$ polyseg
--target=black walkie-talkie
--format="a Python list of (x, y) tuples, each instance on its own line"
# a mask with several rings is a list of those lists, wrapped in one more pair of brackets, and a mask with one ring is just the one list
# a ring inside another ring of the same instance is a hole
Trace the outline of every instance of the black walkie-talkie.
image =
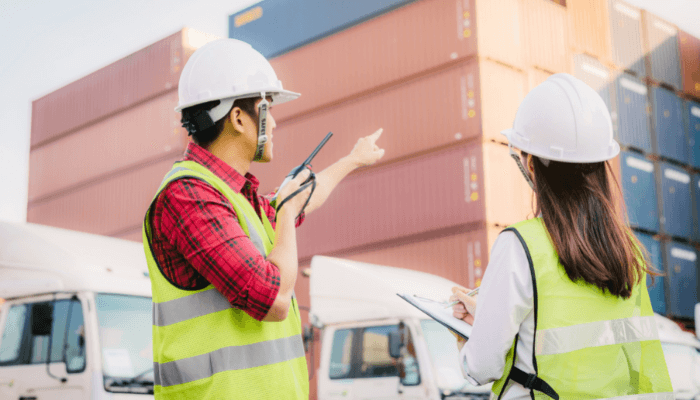
[[(292, 169), (291, 171), (284, 180), (277, 191), (273, 197), (270, 204), (275, 208), (277, 204), (277, 197), (279, 193), (286, 184), (293, 179), (302, 171), (309, 166), (312, 160), (331, 137), (334, 134), (330, 131), (321, 142), (314, 150), (308, 158), (300, 165)], [(312, 171), (309, 177), (301, 186), (304, 186), (316, 178)], [(293, 197), (294, 194), (288, 197), (289, 198)], [(285, 202), (283, 201), (280, 206)]]

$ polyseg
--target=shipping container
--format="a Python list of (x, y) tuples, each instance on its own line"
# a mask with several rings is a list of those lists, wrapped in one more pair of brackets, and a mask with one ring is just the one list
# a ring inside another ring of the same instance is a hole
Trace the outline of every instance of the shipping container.
[[(457, 30), (457, 35), (461, 31), (465, 37), (473, 37), (476, 31), (477, 50), (480, 57), (496, 60), (515, 68), (524, 69), (526, 64), (525, 59), (526, 40), (524, 36), (522, 19), (523, 9), (528, 6), (521, 0), (477, 0), (474, 7), (470, 2), (463, 0), (455, 0), (457, 10), (464, 13), (464, 28)], [(451, 1), (437, 0), (430, 0), (436, 3), (440, 2), (455, 7)]]
[(646, 77), (645, 56), (642, 41), (641, 10), (620, 0), (610, 0), (609, 15), (611, 38), (612, 61), (621, 69), (632, 72), (638, 77)]
[[(518, 105), (526, 94), (526, 74), (494, 62), (473, 60), (463, 64), (365, 96), (348, 101), (290, 121), (280, 123), (273, 133), (274, 159), (272, 163), (252, 165), (251, 172), (261, 180), (261, 192), (267, 192), (279, 185), (290, 170), (301, 163), (329, 131), (334, 132), (334, 136), (318, 154), (313, 163), (316, 171), (320, 171), (350, 152), (359, 137), (370, 134), (380, 127), (384, 127), (384, 133), (377, 144), (387, 151), (381, 162), (386, 163), (413, 155), (481, 137), (485, 140), (506, 141), (499, 131), (511, 127)], [(276, 108), (271, 112), (276, 118)]]
[(692, 206), (693, 219), (692, 234), (692, 240), (700, 243), (700, 175), (696, 174), (692, 174), (691, 186)]
[(608, 5), (609, 0), (591, 0), (587, 1), (571, 1), (566, 4), (569, 14), (570, 36), (570, 42), (573, 49), (592, 56), (606, 63), (611, 61), (611, 48), (610, 29)]
[(682, 88), (678, 42), (678, 30), (676, 26), (647, 11), (642, 11), (642, 18), (644, 30), (644, 39), (645, 45), (644, 49), (647, 54), (649, 73), (650, 77), (655, 81), (659, 83), (668, 85), (677, 90), (681, 90)]
[(145, 101), (177, 87), (181, 70), (189, 56), (194, 50), (216, 37), (187, 28), (170, 36), (34, 101), (32, 105), (31, 145), (33, 149), (59, 137), (66, 135), (91, 123), (139, 103)]
[(640, 155), (632, 152), (622, 151), (620, 168), (621, 172), (620, 180), (629, 223), (633, 227), (642, 229), (651, 232), (659, 232), (659, 215), (657, 203), (656, 187), (654, 173), (654, 164)]
[(546, 0), (526, 0), (521, 7), (524, 35), (524, 45), (523, 49), (528, 66), (532, 66), (556, 73), (561, 72), (571, 72), (571, 54), (570, 56), (568, 17), (565, 7)]
[(411, 2), (412, 0), (358, 0), (349, 2), (316, 0), (266, 0), (229, 16), (229, 37), (245, 41), (250, 44), (269, 59), (324, 37)]
[(132, 241), (142, 243), (142, 229), (140, 228), (135, 228), (129, 231), (121, 232), (114, 236), (118, 238)]
[(675, 317), (694, 318), (694, 313), (695, 305), (698, 301), (697, 290), (697, 251), (691, 246), (672, 241), (665, 243), (667, 260), (666, 269), (668, 284), (668, 312)]
[(613, 77), (609, 68), (594, 57), (584, 54), (577, 54), (573, 56), (574, 72), (574, 76), (592, 87), (602, 98), (610, 112), (613, 113), (612, 101), (613, 97), (612, 94), (613, 92), (612, 87)]
[(661, 198), (662, 202), (661, 223), (662, 231), (675, 237), (689, 239), (692, 233), (691, 177), (689, 173), (682, 169), (669, 163), (664, 162), (660, 163), (659, 176), (661, 183)]
[(452, 232), (454, 231), (438, 232), (435, 237), (419, 241), (409, 241), (392, 246), (375, 248), (369, 247), (361, 251), (347, 254), (342, 254), (338, 257), (357, 261), (402, 268), (434, 274), (453, 281), (463, 286), (471, 288), (479, 286), (488, 263), (489, 253), (497, 236), (503, 229), (502, 227), (488, 226), (473, 230)]
[(678, 30), (679, 42), (680, 61), (682, 73), (683, 91), (688, 94), (696, 98), (700, 99), (700, 39), (693, 36), (686, 32)]
[(52, 226), (108, 236), (117, 236), (131, 232), (141, 227), (145, 213), (161, 181), (174, 162), (180, 159), (180, 155), (119, 175), (114, 175), (107, 179), (56, 198), (44, 201), (29, 203), (28, 208), (27, 221)]
[(684, 119), (686, 134), (690, 148), (689, 151), (689, 156), (692, 166), (696, 168), (700, 168), (700, 104), (692, 101), (684, 101)]
[(648, 153), (652, 153), (652, 144), (649, 125), (649, 119), (651, 112), (647, 99), (648, 88), (639, 80), (628, 74), (622, 74), (617, 78), (615, 86), (616, 98), (616, 106), (618, 139), (621, 145), (631, 147)]
[(684, 127), (683, 121), (682, 100), (674, 93), (666, 89), (659, 87), (651, 87), (651, 94), (653, 112), (651, 120), (652, 120), (655, 134), (655, 152), (664, 157), (685, 164), (689, 164), (689, 146)]
[[(464, 21), (473, 21), (474, 14), (467, 16), (452, 1), (422, 0), (329, 37), (270, 60), (274, 69), (286, 88), (303, 94), (299, 99), (275, 108), (275, 117), (279, 123), (288, 119), (371, 91), (375, 91), (475, 55), (476, 51), (476, 36), (457, 35), (464, 27)], [(512, 50), (509, 46), (500, 45)]]
[(339, 252), (365, 248), (369, 245), (386, 244), (398, 241), (415, 240), (432, 232), (452, 228), (470, 230), (480, 226), (485, 220), (494, 225), (506, 226), (531, 216), (531, 193), (514, 162), (509, 160), (507, 147), (499, 144), (475, 143), (456, 146), (378, 168), (365, 169), (348, 177), (336, 188), (322, 208), (311, 214), (297, 232), (300, 260), (316, 254), (333, 255)]
[(179, 114), (173, 110), (178, 100), (177, 91), (170, 91), (153, 99), (83, 128), (62, 139), (48, 143), (30, 152), (30, 169), (28, 198), (30, 202), (57, 195), (106, 178), (112, 173), (137, 168), (145, 162), (182, 153), (188, 141), (185, 129), (181, 127)]
[[(647, 285), (649, 295), (654, 312), (664, 315), (666, 314), (665, 279), (663, 275), (654, 277), (647, 275)], [(634, 232), (637, 238), (648, 252), (650, 261), (655, 271), (664, 274), (661, 249), (661, 243), (650, 235), (639, 232)]]
[(547, 80), (553, 73), (546, 71), (534, 68), (529, 68), (527, 72), (528, 84), (528, 92), (530, 91)]

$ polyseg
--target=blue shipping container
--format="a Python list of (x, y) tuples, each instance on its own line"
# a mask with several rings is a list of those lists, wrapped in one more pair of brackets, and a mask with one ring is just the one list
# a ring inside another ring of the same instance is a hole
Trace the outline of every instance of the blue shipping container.
[(666, 270), (668, 282), (668, 289), (669, 293), (667, 306), (670, 314), (680, 317), (693, 318), (695, 305), (698, 301), (697, 292), (697, 274), (696, 265), (697, 255), (696, 251), (693, 247), (675, 242), (666, 243), (666, 251), (667, 261)]
[(314, 0), (265, 0), (240, 12), (229, 16), (229, 37), (241, 40), (250, 44), (268, 58), (272, 58), (351, 26), (358, 24), (368, 19), (414, 1), (415, 0), (364, 0), (342, 1)]
[(685, 101), (684, 107), (685, 115), (685, 119), (686, 133), (691, 150), (690, 151), (691, 162), (694, 167), (700, 168), (700, 104), (690, 101)]
[(689, 164), (688, 143), (684, 129), (682, 107), (682, 100), (672, 92), (659, 86), (652, 89), (653, 106), (654, 110), (652, 119), (654, 123), (655, 134), (656, 138), (656, 152), (660, 155), (669, 159), (675, 160), (685, 164)]
[(700, 242), (700, 175), (694, 174), (692, 180), (692, 202), (693, 220), (692, 239), (697, 242)]
[(668, 163), (661, 163), (660, 170), (662, 208), (661, 219), (663, 232), (676, 237), (690, 239), (692, 232), (691, 177), (687, 172), (679, 168)]
[[(654, 312), (664, 315), (666, 312), (666, 305), (664, 281), (664, 276), (658, 276), (654, 278), (653, 285), (651, 276), (647, 275), (647, 284), (649, 295)], [(650, 261), (657, 272), (663, 273), (663, 266), (661, 248), (660, 242), (649, 235), (639, 232), (635, 232), (638, 239), (647, 250), (649, 254)]]
[(659, 232), (659, 215), (657, 207), (657, 203), (656, 188), (654, 174), (654, 164), (640, 155), (634, 153), (623, 151), (621, 154), (621, 175), (623, 196), (628, 214), (629, 223), (633, 227), (642, 229), (653, 232)]
[(638, 149), (648, 153), (652, 152), (652, 145), (649, 127), (649, 109), (647, 101), (647, 87), (636, 78), (627, 74), (623, 74), (616, 80), (617, 106), (617, 129), (620, 144)]

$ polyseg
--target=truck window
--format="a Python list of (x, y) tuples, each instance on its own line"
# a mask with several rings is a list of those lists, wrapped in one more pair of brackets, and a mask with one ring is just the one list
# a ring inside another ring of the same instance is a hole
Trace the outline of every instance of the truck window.
[(27, 305), (15, 305), (9, 309), (0, 345), (0, 365), (13, 365), (19, 363), (23, 335), (27, 320)]
[(70, 301), (68, 306), (69, 310), (67, 317), (68, 319), (66, 328), (64, 331), (66, 336), (65, 345), (65, 356), (66, 368), (68, 373), (76, 373), (84, 371), (86, 363), (85, 348), (85, 333), (83, 313), (81, 303), (77, 301)]
[(392, 358), (389, 353), (389, 333), (398, 330), (398, 325), (389, 325), (387, 326), (378, 326), (365, 328), (362, 335), (362, 349), (361, 353), (362, 357), (360, 369), (358, 378), (366, 378), (389, 377), (398, 376), (398, 367), (395, 359)]
[(352, 346), (354, 330), (348, 329), (343, 329), (341, 330), (337, 330), (334, 334), (330, 364), (330, 379), (345, 379), (350, 377), (351, 367)]

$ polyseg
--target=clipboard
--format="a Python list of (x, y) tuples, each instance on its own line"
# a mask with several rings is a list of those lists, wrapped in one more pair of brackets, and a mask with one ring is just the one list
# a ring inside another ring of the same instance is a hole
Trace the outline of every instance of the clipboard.
[(472, 326), (461, 320), (456, 318), (452, 315), (452, 307), (446, 309), (444, 303), (418, 297), (413, 295), (396, 293), (398, 296), (450, 330), (466, 340), (468, 340), (473, 328)]

